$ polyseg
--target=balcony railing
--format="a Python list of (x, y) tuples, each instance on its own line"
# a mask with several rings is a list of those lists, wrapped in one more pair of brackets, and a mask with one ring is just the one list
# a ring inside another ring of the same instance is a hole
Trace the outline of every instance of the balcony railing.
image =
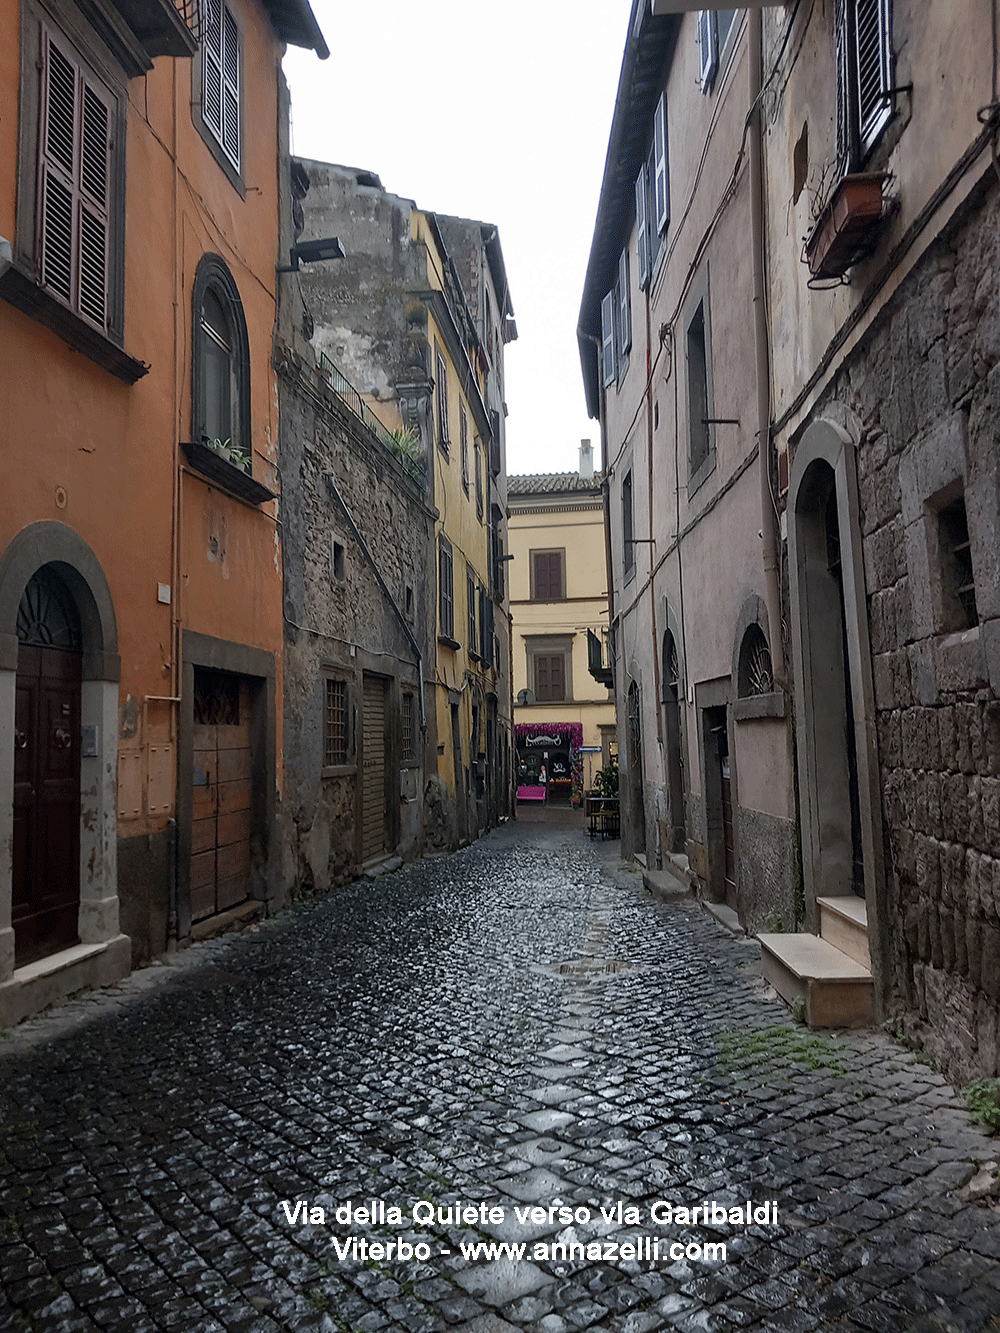
[(414, 432), (405, 428), (390, 432), (371, 410), (359, 392), (324, 352), (316, 351), (317, 372), (320, 378), (342, 403), (368, 430), (388, 453), (392, 455), (408, 474), (423, 487), (425, 480), (425, 464), (419, 436)]
[(201, 42), (204, 28), (203, 0), (112, 0), (116, 8), (149, 56), (190, 57), (196, 53)]
[(587, 633), (589, 674), (600, 683), (612, 688), (614, 681), (613, 671), (610, 663), (610, 652), (608, 665), (604, 666), (604, 653), (602, 641), (592, 630), (588, 629)]

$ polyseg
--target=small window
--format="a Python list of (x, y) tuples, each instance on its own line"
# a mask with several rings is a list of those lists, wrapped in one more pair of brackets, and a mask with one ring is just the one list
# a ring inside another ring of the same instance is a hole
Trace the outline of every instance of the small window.
[(530, 551), (531, 600), (543, 602), (552, 602), (564, 599), (566, 595), (565, 584), (565, 548), (551, 550), (540, 550)]
[(347, 704), (346, 681), (327, 678), (326, 683), (324, 729), (324, 766), (328, 768), (345, 765), (348, 757)]
[(470, 472), (468, 438), (468, 418), (464, 403), (460, 407), (460, 442), (461, 464), (461, 478), (464, 491), (469, 495), (470, 485)]
[(648, 284), (651, 272), (649, 230), (647, 216), (647, 206), (648, 190), (646, 166), (643, 162), (635, 183), (635, 201), (638, 279), (640, 290), (644, 290)]
[(964, 497), (960, 497), (940, 510), (938, 514), (938, 544), (942, 583), (942, 600), (947, 630), (962, 630), (976, 627), (979, 622), (970, 538)]
[(435, 392), (438, 446), (446, 456), (449, 452), (450, 438), (449, 433), (447, 388), (447, 368), (445, 359), (439, 347), (436, 351), (436, 377)]
[(454, 599), (453, 576), (453, 555), (451, 543), (442, 534), (439, 539), (439, 602), (440, 634), (447, 639), (454, 639)]
[(838, 91), (837, 103), (838, 161), (842, 172), (860, 169), (893, 114), (891, 25), (892, 15), (891, 0), (837, 0), (835, 12), (835, 31)]
[(412, 693), (404, 692), (401, 697), (401, 761), (406, 762), (412, 761), (415, 757), (414, 746), (414, 697)]
[(704, 299), (698, 303), (686, 333), (688, 403), (689, 475), (693, 478), (707, 462), (711, 453), (712, 437), (710, 418), (710, 407), (708, 345)]
[(408, 619), (412, 618), (414, 606), (414, 591), (412, 585), (406, 585), (404, 591), (404, 606), (405, 614)]
[(624, 479), (622, 485), (623, 552), (624, 568), (627, 577), (634, 568), (635, 562), (633, 494), (632, 474), (630, 469)]
[(346, 577), (345, 554), (344, 545), (335, 537), (331, 537), (331, 565), (334, 579), (340, 582), (344, 581)]
[(741, 644), (738, 662), (738, 697), (743, 698), (756, 697), (772, 693), (774, 689), (773, 672), (770, 650), (763, 629), (755, 622), (747, 628)]
[(468, 636), (467, 641), (471, 654), (478, 651), (478, 643), (476, 606), (477, 600), (477, 583), (475, 573), (471, 566), (467, 566), (467, 620)]

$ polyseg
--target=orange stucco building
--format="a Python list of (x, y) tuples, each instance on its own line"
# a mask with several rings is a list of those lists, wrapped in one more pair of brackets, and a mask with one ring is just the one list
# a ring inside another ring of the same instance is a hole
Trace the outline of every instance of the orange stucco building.
[(0, 1027), (82, 986), (106, 982), (230, 912), (252, 912), (273, 893), (275, 803), (280, 798), (282, 581), (277, 505), (277, 390), (271, 362), (279, 255), (278, 167), (288, 117), (279, 60), (286, 40), (328, 54), (306, 0), (208, 0), (202, 6), (169, 0), (0, 0), (5, 39), (0, 48), (0, 410), (6, 437), (0, 528)]

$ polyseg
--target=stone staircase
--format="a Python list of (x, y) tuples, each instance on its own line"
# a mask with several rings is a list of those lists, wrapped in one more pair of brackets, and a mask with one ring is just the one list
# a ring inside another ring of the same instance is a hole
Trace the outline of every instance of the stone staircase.
[(864, 900), (855, 896), (817, 898), (820, 917), (820, 935), (768, 933), (758, 935), (762, 950), (763, 976), (791, 1006), (803, 1002), (805, 1022), (811, 1027), (862, 1027), (874, 1022), (874, 997), (868, 943), (866, 906)]

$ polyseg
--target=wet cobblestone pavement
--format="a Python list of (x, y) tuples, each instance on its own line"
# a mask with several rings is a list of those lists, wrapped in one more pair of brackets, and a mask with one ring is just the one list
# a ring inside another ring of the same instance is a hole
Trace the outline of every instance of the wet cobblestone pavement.
[[(147, 981), (32, 1022), (0, 1045), (0, 1328), (58, 1330), (379, 1330), (562, 1333), (569, 1330), (865, 1330), (908, 1333), (1000, 1329), (1000, 1213), (974, 1196), (1000, 1154), (942, 1079), (880, 1033), (817, 1035), (796, 1027), (760, 982), (757, 945), (732, 938), (693, 904), (656, 905), (619, 865), (617, 844), (592, 848), (578, 831), (534, 826), (503, 829), (468, 851), (354, 886), (239, 937), (195, 949), (156, 986)], [(777, 1225), (655, 1225), (649, 1214), (658, 1200), (691, 1207), (707, 1199), (730, 1205), (777, 1200)], [(350, 1238), (428, 1246), (430, 1258), (410, 1260), (336, 1253)], [(335, 1211), (349, 1201), (399, 1207), (404, 1224), (341, 1225)], [(557, 1204), (590, 1212), (590, 1220), (519, 1222), (514, 1209)], [(413, 1224), (413, 1200), (433, 1210), (467, 1204), (476, 1223)], [(462, 1259), (460, 1245), (526, 1243), (526, 1258)], [(668, 1245), (727, 1244), (727, 1262), (669, 1258)], [(535, 1243), (598, 1246), (571, 1259), (532, 1257)], [(629, 1257), (639, 1237), (660, 1242), (660, 1259)]]

